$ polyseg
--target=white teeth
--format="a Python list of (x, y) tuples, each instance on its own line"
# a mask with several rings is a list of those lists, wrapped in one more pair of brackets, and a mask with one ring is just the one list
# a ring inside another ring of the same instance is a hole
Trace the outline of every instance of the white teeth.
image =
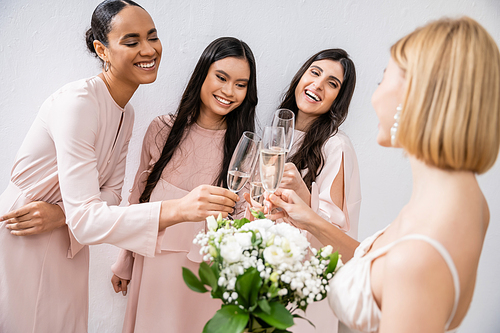
[(214, 95), (215, 98), (220, 102), (224, 104), (228, 105), (232, 102), (231, 101), (223, 99), (224, 98), (219, 97)]
[(320, 101), (320, 100), (319, 96), (318, 96), (310, 91), (308, 90), (305, 91), (306, 95), (307, 95), (311, 98), (317, 102)]
[(155, 65), (155, 61), (154, 60), (149, 63), (139, 63), (135, 64), (139, 67), (144, 68), (151, 68)]

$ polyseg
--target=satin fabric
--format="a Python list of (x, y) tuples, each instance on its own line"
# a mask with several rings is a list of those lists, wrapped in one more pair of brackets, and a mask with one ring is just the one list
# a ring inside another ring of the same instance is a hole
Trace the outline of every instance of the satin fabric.
[(38, 235), (22, 237), (14, 236), (5, 227), (5, 222), (0, 222), (0, 332), (86, 332), (88, 311), (88, 273), (89, 257), (87, 244), (110, 243), (149, 256), (154, 256), (158, 234), (159, 202), (131, 207), (117, 207), (121, 200), (121, 191), (125, 170), (125, 160), (134, 120), (134, 110), (129, 103), (123, 109), (115, 103), (103, 81), (98, 76), (70, 83), (58, 90), (44, 102), (15, 159), (8, 188), (0, 197), (0, 216), (33, 201), (44, 201), (59, 205), (65, 210), (67, 226)]
[[(454, 280), (455, 298), (453, 310), (446, 324), (447, 330), (454, 316), (459, 301), (460, 289), (457, 270), (451, 257), (446, 249), (442, 244), (427, 236), (418, 234), (410, 234), (384, 246), (374, 251), (368, 252), (374, 242), (387, 228), (387, 227), (364, 240), (357, 248), (352, 259), (342, 267), (340, 269), (330, 282), (330, 291), (328, 295), (328, 301), (333, 311), (341, 321), (342, 332), (378, 332), (382, 314), (373, 296), (370, 279), (372, 261), (384, 255), (395, 245), (401, 242), (415, 239), (425, 241), (436, 249), (441, 255), (447, 264)], [(458, 328), (445, 332), (450, 333), (456, 332)]]
[[(210, 298), (210, 294), (199, 294), (189, 289), (185, 284), (182, 277), (182, 267), (186, 267), (197, 274), (202, 257), (199, 253), (200, 247), (193, 244), (193, 240), (198, 232), (205, 230), (205, 221), (201, 222), (184, 222), (165, 229), (159, 236), (161, 240), (155, 258), (148, 258), (129, 251), (120, 251), (117, 261), (112, 267), (112, 272), (122, 278), (130, 280), (127, 306), (123, 328), (123, 332), (201, 332), (205, 324), (220, 308), (222, 302)], [(219, 172), (223, 155), (223, 149), (225, 130), (207, 130), (193, 123), (187, 130), (178, 148), (164, 170), (160, 179), (152, 193), (150, 201), (175, 199), (183, 197), (196, 187), (203, 184), (213, 184)], [(159, 158), (173, 121), (170, 115), (157, 117), (150, 125), (144, 139), (140, 165), (129, 200), (131, 204), (138, 202), (148, 176), (154, 164)], [(235, 218), (243, 214), (243, 200), (237, 204)], [(241, 199), (243, 191), (239, 191)]]

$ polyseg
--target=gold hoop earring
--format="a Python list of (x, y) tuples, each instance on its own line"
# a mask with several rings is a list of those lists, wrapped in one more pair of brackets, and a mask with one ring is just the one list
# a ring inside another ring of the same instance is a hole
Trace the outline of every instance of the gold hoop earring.
[(104, 68), (105, 72), (108, 72), (110, 67), (110, 62), (106, 61), (105, 63), (105, 67)]

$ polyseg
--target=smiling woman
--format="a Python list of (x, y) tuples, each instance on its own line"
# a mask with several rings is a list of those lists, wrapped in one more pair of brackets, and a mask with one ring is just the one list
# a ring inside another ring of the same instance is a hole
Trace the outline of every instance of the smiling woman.
[[(294, 76), (280, 106), (292, 110), (296, 117), (294, 141), (285, 169), (280, 187), (277, 192), (294, 190), (303, 201), (331, 225), (335, 226), (334, 230), (338, 233), (337, 242), (332, 245), (347, 257), (352, 256), (352, 249), (356, 242), (361, 199), (359, 169), (355, 150), (349, 138), (339, 127), (347, 117), (349, 107), (356, 83), (356, 74), (354, 65), (347, 52), (341, 49), (327, 49), (317, 53), (307, 60)], [(299, 321), (290, 331), (303, 333), (314, 332), (336, 332), (337, 319), (331, 315), (327, 302), (312, 303), (305, 316), (317, 325), (315, 329), (305, 321)], [(308, 234), (313, 247), (321, 248), (330, 241), (319, 234)], [(290, 218), (285, 211), (274, 217), (280, 217), (299, 228), (307, 230), (307, 223), (302, 224)]]
[[(102, 72), (95, 76), (68, 84), (57, 91), (44, 102), (17, 155), (8, 187), (0, 197), (0, 249), (0, 332), (87, 332), (89, 253), (87, 244), (109, 243), (148, 257), (154, 256), (159, 231), (182, 221), (199, 221), (212, 214), (228, 215), (238, 197), (228, 190), (214, 187), (200, 189), (206, 193), (201, 200), (191, 197), (119, 207), (125, 170), (125, 162), (134, 119), (134, 110), (128, 102), (140, 84), (155, 82), (162, 51), (153, 20), (142, 7), (130, 0), (107, 0), (98, 5), (92, 16), (91, 28), (86, 35), (88, 49), (103, 62)], [(180, 212), (176, 207), (183, 207), (185, 211)]]
[[(203, 52), (192, 74), (175, 114), (157, 117), (150, 125), (144, 139), (141, 161), (129, 199), (130, 203), (175, 199), (196, 193), (196, 188), (209, 184), (227, 187), (227, 172), (232, 154), (243, 132), (254, 130), (255, 107), (257, 103), (256, 72), (254, 56), (247, 44), (235, 38), (223, 37), (212, 42)], [(193, 245), (192, 240), (206, 224), (185, 218), (184, 223), (168, 228), (161, 235), (162, 239), (155, 258), (148, 258), (141, 254), (123, 250), (112, 269), (114, 273), (112, 280), (115, 291), (126, 293), (131, 281), (123, 332), (201, 332), (205, 324), (220, 307), (220, 301), (192, 292), (185, 284), (182, 277), (182, 266), (195, 271), (202, 260), (198, 245)], [(236, 205), (236, 217), (244, 213), (243, 200)], [(189, 206), (178, 206), (183, 210), (189, 210)]]

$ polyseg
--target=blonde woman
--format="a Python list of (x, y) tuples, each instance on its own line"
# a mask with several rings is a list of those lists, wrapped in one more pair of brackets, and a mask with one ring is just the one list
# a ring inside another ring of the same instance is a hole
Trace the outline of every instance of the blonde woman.
[[(329, 301), (335, 314), (346, 327), (364, 332), (453, 332), (459, 327), (466, 314), (473, 295), (478, 264), (489, 220), (488, 204), (476, 180), (476, 174), (484, 173), (493, 166), (498, 154), (500, 145), (500, 53), (492, 37), (475, 20), (466, 17), (458, 19), (443, 19), (429, 24), (404, 37), (391, 47), (391, 56), (382, 82), (372, 97), (372, 103), (380, 121), (377, 141), (381, 146), (403, 148), (411, 164), (413, 176), (413, 192), (410, 200), (388, 227), (363, 241), (357, 248), (352, 258), (332, 280)], [(313, 233), (322, 241), (335, 245), (342, 244), (347, 236), (313, 213), (292, 190), (282, 190), (268, 198), (274, 204), (283, 208), (295, 224)]]

